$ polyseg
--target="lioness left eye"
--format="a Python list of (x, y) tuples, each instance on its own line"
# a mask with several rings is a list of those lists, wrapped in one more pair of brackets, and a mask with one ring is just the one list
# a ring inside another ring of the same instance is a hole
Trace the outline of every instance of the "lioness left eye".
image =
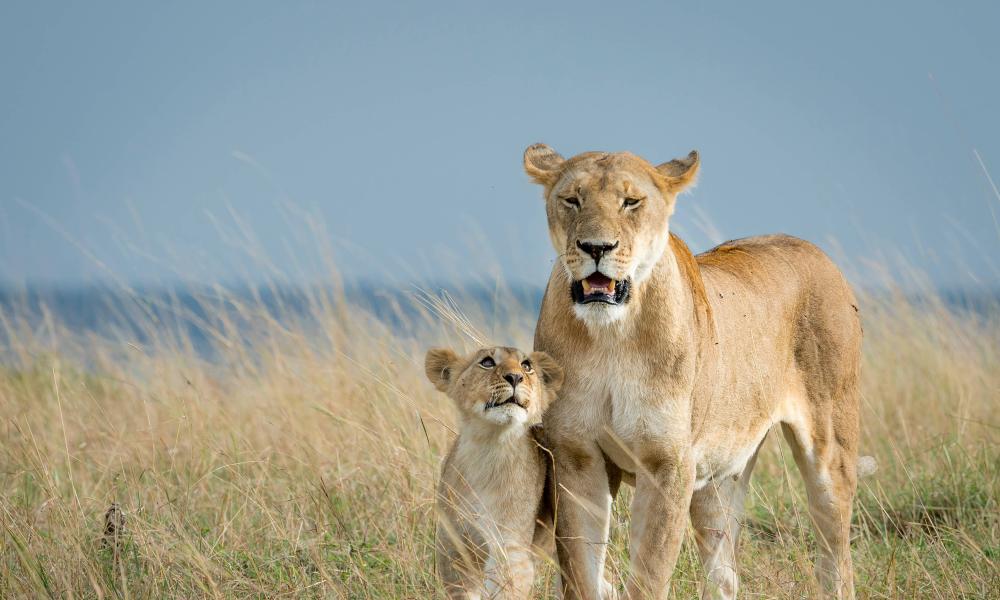
[(623, 208), (633, 208), (637, 206), (641, 203), (641, 199), (635, 198), (626, 198), (623, 202)]
[(532, 365), (530, 361), (526, 360), (521, 363), (522, 368), (527, 372), (532, 372)]
[(491, 369), (495, 366), (495, 362), (492, 357), (488, 356), (480, 360), (479, 366), (486, 369)]

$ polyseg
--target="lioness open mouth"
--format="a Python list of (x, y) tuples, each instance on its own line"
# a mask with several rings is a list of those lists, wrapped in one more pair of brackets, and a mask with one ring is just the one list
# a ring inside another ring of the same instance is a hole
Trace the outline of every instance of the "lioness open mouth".
[(618, 280), (612, 279), (599, 272), (595, 272), (586, 278), (572, 283), (571, 288), (571, 294), (574, 302), (578, 304), (586, 304), (596, 302), (617, 305), (625, 303), (629, 299), (630, 279)]

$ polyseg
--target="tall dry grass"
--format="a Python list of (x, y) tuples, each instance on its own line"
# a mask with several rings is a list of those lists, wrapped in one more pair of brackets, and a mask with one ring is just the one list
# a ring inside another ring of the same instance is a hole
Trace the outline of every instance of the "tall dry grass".
[[(191, 340), (151, 321), (141, 343), (133, 335), (81, 336), (50, 317), (32, 324), (14, 310), (2, 315), (8, 365), (0, 371), (0, 597), (132, 598), (253, 597), (415, 598), (442, 597), (432, 569), (434, 484), (441, 456), (452, 435), (452, 407), (423, 379), (423, 350), (431, 343), (470, 347), (475, 337), (530, 347), (533, 314), (500, 298), (505, 311), (498, 315), (422, 295), (407, 312), (406, 335), (376, 319), (334, 289), (311, 290), (306, 316), (279, 313), (244, 295), (225, 298), (230, 309), (194, 316), (208, 333), (214, 356), (208, 361)], [(1000, 409), (1000, 309), (963, 315), (932, 299), (915, 303), (902, 294), (880, 293), (861, 298), (865, 332), (862, 452), (876, 456), (881, 470), (861, 484), (856, 506), (854, 554), (860, 598), (997, 597), (1000, 553)], [(811, 566), (813, 545), (802, 488), (787, 450), (771, 436), (755, 473), (740, 557), (742, 597), (802, 598), (815, 592)], [(618, 581), (627, 563), (628, 488), (616, 502), (610, 565)], [(701, 573), (689, 539), (672, 583), (678, 598), (695, 595)], [(105, 513), (115, 503), (124, 514), (125, 526), (106, 536)], [(552, 595), (550, 568), (540, 576), (540, 593)]]

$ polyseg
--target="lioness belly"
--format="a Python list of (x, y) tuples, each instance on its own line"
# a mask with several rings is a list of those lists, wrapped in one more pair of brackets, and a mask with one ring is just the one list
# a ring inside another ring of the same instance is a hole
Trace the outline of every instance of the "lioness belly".
[(627, 474), (641, 475), (643, 460), (661, 455), (665, 451), (689, 452), (695, 467), (696, 489), (715, 479), (740, 475), (756, 452), (772, 424), (779, 421), (780, 406), (775, 405), (771, 390), (782, 386), (765, 367), (761, 381), (730, 383), (727, 389), (730, 402), (723, 407), (711, 406), (705, 413), (709, 419), (699, 423), (697, 434), (692, 428), (693, 398), (674, 381), (660, 377), (645, 370), (646, 362), (610, 349), (583, 355), (578, 375), (565, 389), (568, 396), (579, 399), (571, 405), (557, 406), (553, 414), (565, 412), (561, 419), (573, 422), (575, 431), (592, 434), (605, 457)]
[[(741, 475), (773, 424), (780, 420), (775, 413), (750, 426), (735, 419), (724, 418), (710, 424), (699, 438), (694, 438), (684, 400), (661, 399), (655, 406), (644, 400), (655, 395), (655, 390), (648, 390), (636, 385), (601, 391), (599, 395), (607, 398), (607, 410), (601, 412), (604, 416), (604, 422), (598, 431), (597, 442), (605, 456), (627, 474), (641, 474), (643, 457), (670, 447), (683, 451), (690, 451), (695, 467), (695, 489), (700, 489), (712, 480)], [(773, 412), (780, 412), (779, 407), (770, 407)]]
[[(694, 490), (701, 489), (711, 481), (729, 477), (739, 477), (755, 454), (769, 431), (766, 427), (755, 436), (744, 441), (738, 445), (729, 445), (724, 448), (713, 447), (704, 449), (694, 448), (696, 476)], [(598, 443), (607, 458), (625, 473), (624, 481), (633, 485), (635, 474), (642, 469), (638, 465), (636, 449), (611, 434), (605, 434), (599, 437)]]
[(756, 453), (767, 434), (770, 428), (770, 423), (766, 423), (752, 435), (740, 440), (730, 440), (726, 443), (721, 443), (717, 440), (711, 441), (694, 449), (696, 468), (695, 490), (700, 489), (712, 481), (732, 477), (739, 477), (744, 471), (747, 465)]

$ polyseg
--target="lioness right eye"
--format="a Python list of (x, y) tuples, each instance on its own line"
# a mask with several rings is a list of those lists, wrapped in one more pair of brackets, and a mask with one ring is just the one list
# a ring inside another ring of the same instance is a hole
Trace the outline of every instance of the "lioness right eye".
[(479, 366), (485, 369), (490, 369), (495, 368), (496, 364), (492, 357), (487, 356), (480, 361)]
[(578, 198), (574, 197), (563, 198), (563, 201), (566, 206), (578, 209), (580, 208), (580, 202)]

